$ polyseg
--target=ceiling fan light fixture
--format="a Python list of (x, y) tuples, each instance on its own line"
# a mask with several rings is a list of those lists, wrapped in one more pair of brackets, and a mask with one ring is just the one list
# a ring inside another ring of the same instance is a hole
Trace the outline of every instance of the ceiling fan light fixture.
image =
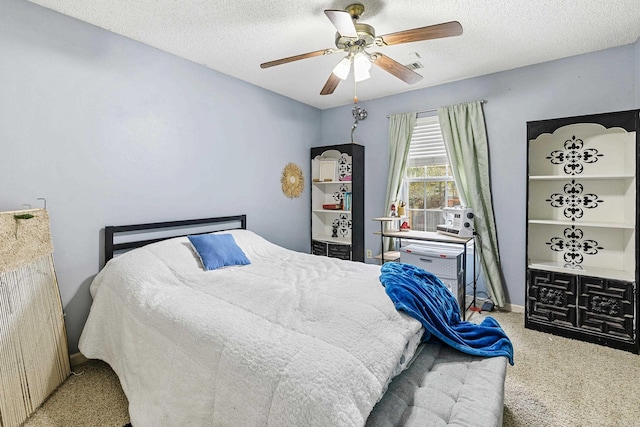
[(333, 70), (333, 74), (334, 74), (339, 78), (342, 80), (346, 80), (349, 74), (351, 66), (351, 61), (349, 57), (345, 57), (339, 62)]
[(371, 67), (371, 63), (369, 59), (362, 53), (357, 53), (354, 58), (354, 78), (356, 82), (364, 81), (371, 77), (369, 71)]
[[(373, 64), (408, 84), (414, 84), (421, 80), (423, 76), (415, 72), (417, 61), (409, 66), (402, 64), (379, 52), (369, 53), (366, 49), (375, 46), (381, 47), (462, 35), (463, 31), (461, 24), (457, 21), (453, 21), (395, 32), (381, 36), (376, 36), (375, 28), (365, 23), (357, 22), (364, 12), (364, 5), (356, 3), (350, 5), (344, 10), (327, 9), (324, 12), (337, 31), (334, 42), (335, 48), (324, 49), (283, 58), (260, 64), (263, 69), (304, 59), (340, 52), (344, 52), (347, 56), (336, 65), (320, 92), (320, 95), (330, 95), (335, 91), (341, 80), (346, 80), (350, 73), (352, 62), (354, 70), (354, 89), (356, 83), (370, 78), (370, 69)], [(420, 57), (418, 53), (411, 53), (416, 59)], [(357, 95), (353, 99), (357, 104)]]

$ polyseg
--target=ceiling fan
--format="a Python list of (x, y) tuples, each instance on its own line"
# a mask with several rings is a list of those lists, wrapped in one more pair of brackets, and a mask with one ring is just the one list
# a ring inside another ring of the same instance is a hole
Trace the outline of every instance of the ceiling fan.
[(346, 52), (347, 56), (335, 67), (321, 91), (321, 95), (332, 94), (341, 80), (346, 80), (353, 63), (355, 82), (362, 81), (370, 77), (369, 72), (372, 63), (376, 65), (398, 78), (409, 84), (413, 84), (422, 79), (421, 75), (378, 51), (371, 53), (366, 50), (372, 46), (378, 47), (461, 35), (463, 31), (461, 24), (455, 21), (407, 30), (376, 37), (374, 28), (368, 24), (356, 22), (364, 12), (363, 4), (356, 3), (348, 6), (345, 10), (324, 10), (325, 14), (337, 29), (335, 41), (336, 48), (323, 49), (259, 64), (263, 69), (303, 59), (340, 52)]

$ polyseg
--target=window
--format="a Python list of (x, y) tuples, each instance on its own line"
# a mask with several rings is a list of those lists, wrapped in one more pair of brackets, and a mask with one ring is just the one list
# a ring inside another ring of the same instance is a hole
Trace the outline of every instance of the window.
[(447, 155), (439, 122), (437, 115), (418, 118), (414, 129), (407, 161), (406, 174), (403, 183), (402, 193), (406, 202), (406, 208), (412, 229), (420, 231), (436, 231), (436, 226), (443, 223), (442, 208), (460, 205), (458, 193)]

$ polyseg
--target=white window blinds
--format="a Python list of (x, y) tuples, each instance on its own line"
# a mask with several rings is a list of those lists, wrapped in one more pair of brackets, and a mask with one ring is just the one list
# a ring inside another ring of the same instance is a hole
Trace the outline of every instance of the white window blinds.
[(448, 164), (448, 159), (440, 126), (438, 116), (434, 115), (431, 116), (421, 117), (417, 119), (410, 144), (407, 166), (408, 167), (439, 165)]

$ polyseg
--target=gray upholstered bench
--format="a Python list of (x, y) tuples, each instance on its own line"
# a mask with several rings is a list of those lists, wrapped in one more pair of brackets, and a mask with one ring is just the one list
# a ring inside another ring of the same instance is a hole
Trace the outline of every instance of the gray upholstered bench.
[(387, 392), (374, 408), (367, 422), (366, 427), (393, 427), (478, 426), (489, 427), (502, 425), (504, 394), (504, 382), (506, 373), (507, 359), (503, 356), (488, 358), (467, 355), (449, 347), (438, 343), (422, 344), (420, 352), (408, 369), (392, 381)]

